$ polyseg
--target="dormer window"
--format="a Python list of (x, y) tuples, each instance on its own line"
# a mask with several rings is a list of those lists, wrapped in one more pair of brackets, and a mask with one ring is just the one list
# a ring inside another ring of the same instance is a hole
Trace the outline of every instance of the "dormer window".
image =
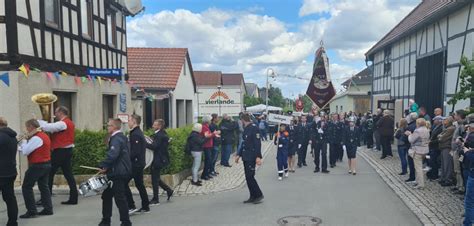
[(60, 27), (60, 19), (59, 21), (60, 13), (60, 5), (59, 0), (45, 0), (44, 5), (45, 19), (46, 25), (51, 27), (59, 29)]

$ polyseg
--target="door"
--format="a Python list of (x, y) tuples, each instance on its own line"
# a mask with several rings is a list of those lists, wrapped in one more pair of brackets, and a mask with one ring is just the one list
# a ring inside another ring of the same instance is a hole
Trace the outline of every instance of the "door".
[(415, 91), (415, 101), (420, 107), (422, 106), (426, 108), (428, 114), (432, 114), (435, 108), (443, 108), (443, 89), (444, 79), (443, 79), (445, 64), (445, 52), (441, 52), (427, 57), (421, 58), (416, 61), (416, 68)]

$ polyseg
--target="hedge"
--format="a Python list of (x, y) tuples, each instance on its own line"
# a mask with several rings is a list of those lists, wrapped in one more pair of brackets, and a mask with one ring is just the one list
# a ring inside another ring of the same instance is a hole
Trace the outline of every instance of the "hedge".
[[(81, 165), (96, 167), (106, 156), (107, 142), (107, 133), (104, 131), (99, 131), (97, 132), (85, 130), (84, 131), (76, 130), (74, 154), (73, 159), (73, 171), (74, 175), (91, 174), (97, 173), (95, 172), (97, 171), (80, 168)], [(192, 165), (192, 157), (185, 154), (184, 149), (188, 135), (191, 133), (191, 127), (182, 127), (184, 128), (172, 129), (165, 129), (172, 140), (169, 147), (170, 161), (170, 165), (162, 170), (162, 174), (174, 174), (180, 172), (185, 169), (189, 169)], [(145, 135), (151, 135), (154, 131), (145, 131)]]

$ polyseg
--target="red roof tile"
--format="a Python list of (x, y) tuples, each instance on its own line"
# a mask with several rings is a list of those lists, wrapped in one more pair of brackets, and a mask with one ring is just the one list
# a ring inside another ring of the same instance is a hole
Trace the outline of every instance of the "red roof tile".
[(186, 48), (128, 48), (128, 68), (129, 78), (138, 86), (143, 88), (160, 89), (175, 89), (177, 83), (182, 69), (186, 59), (189, 60), (188, 49)]
[(470, 1), (434, 0), (424, 0), (414, 9), (397, 25), (378, 42), (365, 54), (368, 56), (374, 53), (380, 49), (402, 37), (406, 35), (410, 32), (422, 25), (428, 21), (440, 16), (441, 16), (450, 9), (454, 7), (460, 6), (465, 4)]
[(222, 84), (225, 85), (240, 85), (245, 82), (244, 81), (243, 74), (239, 73), (236, 73), (232, 74), (222, 74)]
[(217, 86), (222, 84), (222, 73), (219, 71), (194, 71), (194, 75), (197, 87), (198, 86)]

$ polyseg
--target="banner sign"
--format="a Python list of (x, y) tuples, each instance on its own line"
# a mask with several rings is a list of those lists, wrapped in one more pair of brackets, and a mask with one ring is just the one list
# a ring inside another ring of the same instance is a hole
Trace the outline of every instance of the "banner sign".
[(87, 74), (91, 76), (122, 76), (122, 70), (120, 69), (102, 69), (88, 68), (87, 70)]
[(198, 96), (197, 94), (198, 102), (199, 116), (210, 115), (214, 113), (222, 115), (226, 114), (230, 116), (238, 116), (243, 110), (243, 103), (241, 91), (240, 89), (232, 88), (227, 88), (225, 87), (219, 90), (218, 89), (204, 88), (198, 88)]
[(121, 120), (123, 124), (124, 123), (128, 123), (129, 119), (129, 115), (127, 114), (117, 114), (117, 118)]
[(272, 122), (277, 123), (290, 125), (293, 119), (293, 117), (292, 116), (288, 116), (275, 114), (269, 114), (268, 119), (269, 122)]
[(335, 90), (332, 83), (330, 79), (329, 68), (329, 61), (327, 55), (323, 46), (321, 46), (316, 52), (315, 61), (314, 61), (312, 78), (308, 87), (306, 94), (320, 109), (326, 106), (336, 94)]
[(126, 95), (125, 93), (120, 93), (119, 98), (119, 107), (121, 112), (124, 113), (125, 113), (127, 108), (126, 99), (127, 101)]

